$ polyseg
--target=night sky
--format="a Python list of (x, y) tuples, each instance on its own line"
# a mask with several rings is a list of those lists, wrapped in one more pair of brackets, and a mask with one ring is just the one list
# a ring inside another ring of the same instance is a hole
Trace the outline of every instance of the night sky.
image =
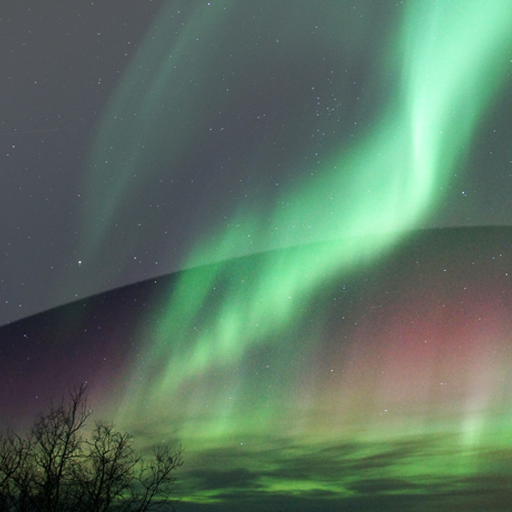
[(1, 221), (0, 282), (1, 424), (23, 429), (38, 410), (77, 381), (88, 381), (94, 410), (134, 433), (141, 447), (159, 441), (181, 442), (186, 450), (178, 491), (183, 511), (416, 510), (507, 510), (512, 479), (512, 288), (509, 275), (512, 270), (512, 93), (512, 6), (508, 0), (349, 1), (263, 0), (56, 2), (19, 1), (0, 6), (0, 39), (2, 116), (0, 121)]

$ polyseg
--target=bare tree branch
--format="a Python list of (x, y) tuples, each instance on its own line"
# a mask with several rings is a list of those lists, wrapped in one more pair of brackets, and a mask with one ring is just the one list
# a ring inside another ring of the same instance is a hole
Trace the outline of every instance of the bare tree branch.
[(128, 433), (117, 431), (112, 423), (97, 422), (89, 440), (84, 437), (82, 431), (91, 412), (87, 406), (85, 395), (87, 389), (83, 386), (70, 391), (68, 403), (63, 400), (57, 406), (51, 405), (47, 413), (38, 416), (29, 435), (23, 438), (12, 431), (0, 438), (0, 512), (149, 512), (162, 503), (169, 504), (175, 478), (175, 470), (182, 465), (182, 449), (175, 450), (162, 446), (155, 448), (151, 457), (141, 458), (132, 447), (132, 438)]

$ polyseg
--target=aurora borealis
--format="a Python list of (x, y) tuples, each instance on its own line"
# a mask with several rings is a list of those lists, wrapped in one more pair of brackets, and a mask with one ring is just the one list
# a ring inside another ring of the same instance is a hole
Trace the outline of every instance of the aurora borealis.
[[(203, 325), (220, 313), (229, 288), (220, 281), (191, 329), (197, 336), (185, 347), (176, 331), (160, 354), (160, 361), (146, 359), (148, 345), (141, 333), (158, 324), (169, 289), (174, 290), (186, 274), (201, 281), (208, 268), (193, 269), (179, 275), (152, 280), (91, 298), (1, 328), (0, 334), (8, 349), (3, 373), (7, 386), (2, 389), (0, 404), (10, 424), (17, 426), (73, 380), (89, 381), (93, 406), (100, 418), (114, 415), (118, 424), (129, 427), (141, 447), (157, 442), (180, 440), (186, 450), (186, 465), (181, 472), (178, 490), (182, 510), (240, 510), (411, 510), (449, 509), (454, 510), (508, 509), (511, 474), (510, 452), (512, 333), (511, 299), (512, 233), (510, 228), (468, 228), (415, 232), (393, 252), (393, 258), (357, 267), (330, 281), (304, 309), (293, 327), (266, 337), (218, 365), (204, 365), (201, 371), (179, 367), (199, 349)], [(231, 275), (246, 276), (271, 254), (259, 254), (223, 263)], [(167, 381), (168, 394), (162, 392), (162, 381)], [(171, 377), (169, 359), (176, 361)]]
[[(5, 424), (23, 425), (34, 409), (78, 379), (90, 382), (93, 407), (133, 433), (143, 447), (161, 441), (180, 441), (187, 452), (179, 492), (182, 510), (383, 510), (507, 510), (507, 493), (512, 485), (511, 444), (512, 327), (511, 300), (512, 231), (506, 227), (477, 227), (512, 223), (508, 203), (512, 157), (510, 147), (510, 74), (512, 59), (512, 5), (506, 0), (373, 1), (260, 1), (250, 6), (237, 0), (169, 1), (140, 10), (146, 26), (127, 42), (126, 62), (118, 66), (115, 55), (121, 48), (101, 43), (98, 53), (111, 59), (110, 87), (96, 106), (81, 153), (68, 221), (62, 223), (65, 243), (35, 290), (47, 282), (46, 307), (81, 300), (2, 328), (6, 385), (0, 397)], [(60, 133), (50, 126), (38, 140), (42, 148)], [(119, 33), (138, 32), (118, 20)], [(54, 253), (44, 249), (35, 268)], [(113, 31), (95, 27), (98, 40)], [(26, 128), (16, 136), (34, 135)], [(130, 18), (122, 8), (118, 19)]]

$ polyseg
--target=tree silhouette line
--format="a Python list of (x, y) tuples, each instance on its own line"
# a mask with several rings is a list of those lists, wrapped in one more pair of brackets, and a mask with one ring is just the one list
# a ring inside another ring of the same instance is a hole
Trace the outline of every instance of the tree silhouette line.
[(144, 457), (133, 449), (131, 435), (117, 430), (112, 423), (97, 421), (89, 438), (82, 432), (91, 413), (86, 401), (86, 386), (71, 389), (68, 403), (64, 399), (57, 405), (51, 405), (46, 413), (39, 415), (27, 435), (21, 436), (10, 430), (0, 438), (0, 512), (148, 512), (156, 509), (164, 503), (169, 504), (175, 480), (175, 470), (182, 465), (182, 450), (161, 445), (154, 448), (150, 457)]

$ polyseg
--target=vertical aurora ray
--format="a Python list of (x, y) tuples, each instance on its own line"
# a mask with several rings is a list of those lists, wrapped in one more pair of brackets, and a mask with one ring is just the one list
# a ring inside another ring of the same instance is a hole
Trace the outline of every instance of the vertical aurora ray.
[[(257, 267), (262, 258), (258, 255), (223, 265), (232, 282), (219, 277), (210, 296), (193, 315), (195, 322), (184, 329), (178, 321), (171, 327), (172, 341), (160, 349), (160, 356), (142, 361), (147, 370), (131, 376), (143, 379), (128, 390), (145, 389), (146, 395), (129, 400), (122, 420), (150, 433), (153, 440), (176, 434), (186, 444), (191, 481), (183, 492), (195, 501), (220, 502), (231, 471), (253, 475), (260, 499), (268, 492), (290, 496), (324, 491), (345, 499), (378, 491), (381, 483), (383, 493), (436, 497), (445, 504), (448, 491), (458, 499), (481, 487), (507, 485), (509, 471), (512, 369), (512, 305), (510, 231), (486, 238), (474, 230), (424, 234), (395, 251), (395, 258), (365, 270), (360, 268), (339, 280), (302, 309), (303, 318), (277, 333), (250, 338), (241, 355), (230, 356), (230, 347), (213, 346), (207, 329), (225, 310), (216, 308), (228, 295), (233, 300), (232, 283)], [(202, 472), (217, 474), (219, 486), (200, 492), (194, 482)], [(180, 281), (199, 284), (216, 273), (214, 266), (191, 270), (191, 279)], [(225, 362), (214, 366), (208, 360), (213, 350), (224, 350)], [(178, 365), (168, 366), (169, 360), (183, 362), (186, 358), (198, 368), (181, 369)], [(146, 332), (151, 332), (155, 324), (149, 317)], [(188, 301), (180, 312), (191, 314)], [(500, 256), (500, 244), (508, 248)]]
[[(183, 155), (193, 147), (193, 131), (186, 128), (196, 123), (203, 114), (201, 109), (211, 101), (211, 97), (199, 90), (199, 85), (208, 81), (208, 75), (212, 72), (216, 57), (216, 47), (205, 42), (217, 40), (229, 24), (229, 17), (225, 12), (235, 1), (223, 0), (210, 9), (200, 9), (196, 11), (184, 2), (177, 4), (170, 2), (164, 5), (151, 30), (143, 42), (103, 115), (91, 150), (88, 204), (89, 215), (84, 225), (84, 245), (81, 251), (82, 259), (93, 262), (104, 249), (106, 239), (113, 234), (112, 229), (128, 201), (133, 209), (138, 208), (137, 195), (141, 187), (161, 187), (160, 173), (170, 182), (183, 159)], [(117, 261), (102, 266), (101, 273), (105, 280), (116, 269), (125, 267), (135, 250), (140, 250), (143, 243), (139, 238), (133, 236), (133, 244), (118, 255)]]
[[(280, 360), (279, 369), (293, 381), (287, 364), (305, 365), (317, 335), (312, 328), (309, 342), (302, 338), (303, 347), (291, 333), (305, 326), (304, 310), (333, 277), (378, 260), (402, 239), (404, 231), (414, 228), (439, 205), (454, 169), (471, 143), (471, 136), (486, 107), (499, 90), (508, 69), (512, 36), (509, 29), (512, 12), (509, 2), (499, 1), (483, 6), (480, 2), (428, 2), (412, 2), (405, 11), (403, 23), (381, 66), (400, 77), (370, 131), (362, 134), (349, 148), (332, 149), (315, 175), (294, 176), (276, 199), (276, 207), (269, 211), (241, 201), (229, 225), (195, 244), (185, 265), (190, 268), (212, 261), (220, 262), (185, 274), (161, 307), (163, 312), (157, 327), (151, 325), (140, 334), (149, 341), (144, 365), (134, 369), (133, 386), (128, 391), (124, 412), (129, 418), (142, 402), (152, 411), (156, 411), (186, 385), (193, 388), (192, 398), (213, 390), (211, 381), (224, 380), (226, 390), (239, 387), (242, 376), (234, 368), (258, 346), (282, 343), (281, 356), (272, 351), (272, 357)], [(243, 422), (253, 433), (269, 427), (276, 417), (284, 418), (281, 396), (277, 394), (266, 402), (269, 413), (259, 416), (260, 411), (237, 413), (227, 405), (215, 418), (219, 428), (212, 430), (210, 421), (200, 427), (212, 437), (233, 434)], [(256, 263), (243, 268), (226, 262), (234, 255), (276, 247), (295, 248), (266, 254)], [(294, 35), (292, 18), (287, 21), (288, 36)], [(242, 421), (244, 414), (254, 414), (254, 422)], [(217, 384), (218, 397), (230, 393)], [(190, 417), (197, 411), (190, 396)], [(219, 16), (229, 16), (229, 4), (226, 8)], [(221, 399), (211, 407), (220, 411)], [(164, 77), (173, 83), (172, 72)]]

